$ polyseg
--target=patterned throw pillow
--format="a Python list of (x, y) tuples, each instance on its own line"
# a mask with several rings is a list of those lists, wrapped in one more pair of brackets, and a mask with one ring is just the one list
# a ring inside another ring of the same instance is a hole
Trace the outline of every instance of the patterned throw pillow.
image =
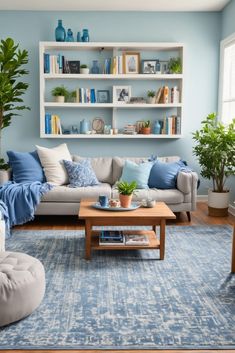
[(89, 159), (85, 159), (77, 163), (65, 160), (63, 161), (68, 174), (69, 180), (69, 187), (83, 187), (96, 185), (100, 184), (92, 168), (91, 163)]

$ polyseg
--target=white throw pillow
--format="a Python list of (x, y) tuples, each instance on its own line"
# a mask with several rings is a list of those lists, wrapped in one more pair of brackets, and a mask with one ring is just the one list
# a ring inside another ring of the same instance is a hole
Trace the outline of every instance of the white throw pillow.
[(71, 156), (66, 144), (62, 144), (58, 146), (53, 148), (47, 148), (36, 145), (37, 152), (41, 162), (47, 181), (53, 184), (60, 185), (68, 184), (69, 182), (68, 176), (65, 166), (64, 168), (63, 160), (67, 160), (72, 161)]

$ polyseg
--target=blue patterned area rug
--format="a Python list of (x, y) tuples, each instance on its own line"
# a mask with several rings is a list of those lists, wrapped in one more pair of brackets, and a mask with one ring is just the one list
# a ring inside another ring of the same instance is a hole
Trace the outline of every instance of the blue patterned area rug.
[(165, 261), (158, 261), (159, 251), (132, 251), (94, 252), (91, 262), (84, 260), (84, 231), (14, 231), (12, 238), (7, 241), (7, 250), (25, 252), (40, 259), (46, 268), (47, 287), (44, 299), (40, 306), (32, 315), (21, 321), (0, 329), (0, 349), (7, 349), (201, 349), (235, 349), (235, 276), (230, 274), (232, 230), (230, 226), (182, 226), (171, 226), (167, 228), (166, 255)]

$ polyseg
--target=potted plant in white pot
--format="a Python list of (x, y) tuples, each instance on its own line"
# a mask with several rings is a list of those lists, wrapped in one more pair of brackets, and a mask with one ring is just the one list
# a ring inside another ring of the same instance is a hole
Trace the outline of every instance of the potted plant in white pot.
[(225, 184), (227, 177), (235, 174), (235, 119), (227, 126), (218, 121), (215, 112), (207, 116), (206, 120), (202, 121), (202, 125), (201, 129), (193, 133), (193, 138), (196, 142), (196, 145), (193, 149), (193, 153), (196, 155), (201, 166), (201, 175), (207, 179), (212, 179), (213, 188), (208, 190), (208, 207), (209, 215), (214, 216), (225, 216), (228, 214), (229, 196), (229, 190), (226, 189)]
[(80, 67), (80, 74), (89, 74), (89, 69), (87, 65), (86, 64), (82, 64)]
[(132, 198), (134, 190), (137, 188), (137, 183), (134, 181), (133, 181), (129, 183), (125, 181), (120, 181), (117, 183), (117, 187), (119, 194), (120, 203), (121, 207), (125, 208), (129, 208), (131, 205)]
[(155, 97), (156, 99), (155, 95), (155, 92), (153, 90), (149, 90), (147, 93), (147, 103), (150, 104), (155, 104)]
[(69, 92), (68, 91), (64, 86), (57, 86), (59, 87), (55, 87), (52, 91), (52, 96), (54, 96), (55, 102), (60, 103), (64, 103), (66, 98), (69, 96)]

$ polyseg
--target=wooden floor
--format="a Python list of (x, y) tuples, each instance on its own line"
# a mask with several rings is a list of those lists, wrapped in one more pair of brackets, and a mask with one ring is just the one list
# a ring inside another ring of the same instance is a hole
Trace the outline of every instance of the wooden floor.
[[(73, 229), (84, 229), (84, 224), (75, 217), (69, 216), (70, 217), (52, 216), (37, 216), (34, 221), (30, 222), (25, 225), (14, 227), (17, 229), (41, 229), (62, 229), (66, 230)], [(176, 220), (172, 220), (167, 222), (167, 224), (178, 225), (211, 225), (228, 224), (232, 225), (235, 224), (235, 217), (231, 215), (222, 218), (218, 217), (209, 217), (207, 214), (207, 207), (206, 203), (200, 202), (197, 206), (197, 211), (191, 213), (192, 218), (191, 222), (188, 222), (186, 214), (183, 213), (179, 214)], [(166, 350), (106, 350), (100, 350), (95, 350), (28, 350), (27, 351), (21, 350), (0, 350), (0, 352), (9, 353), (95, 353), (99, 352), (118, 353), (141, 353), (139, 352), (148, 353), (179, 353), (183, 352), (192, 353), (220, 353), (224, 352), (231, 353), (235, 353), (235, 350)]]

